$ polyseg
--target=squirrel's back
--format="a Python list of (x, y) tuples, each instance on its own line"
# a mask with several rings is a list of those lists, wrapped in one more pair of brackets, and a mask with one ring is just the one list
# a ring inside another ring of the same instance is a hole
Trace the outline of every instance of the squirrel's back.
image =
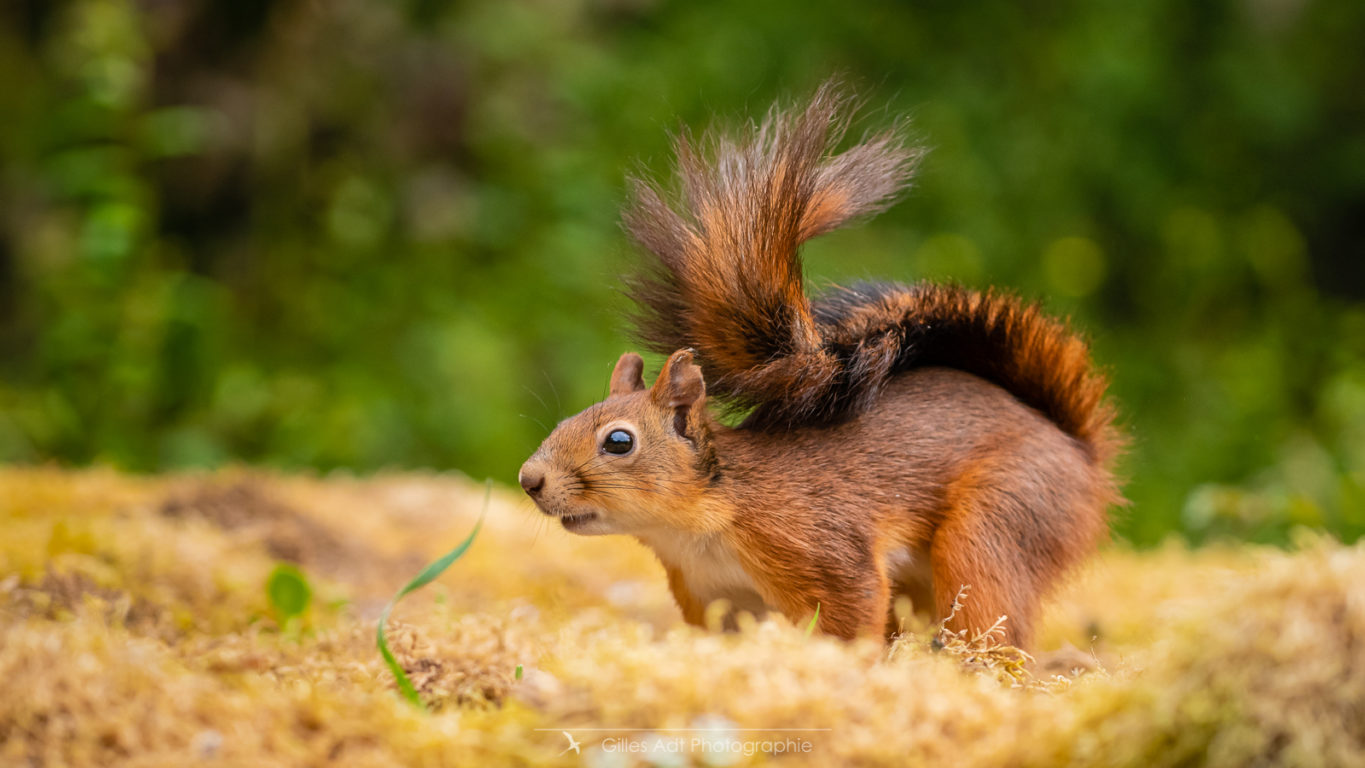
[(847, 101), (827, 83), (799, 113), (772, 112), (761, 124), (734, 138), (717, 138), (701, 146), (685, 133), (675, 141), (681, 189), (673, 196), (651, 182), (633, 180), (634, 201), (625, 214), (626, 229), (655, 259), (651, 268), (630, 281), (628, 290), (637, 305), (636, 325), (643, 342), (658, 353), (693, 348), (711, 394), (735, 410), (747, 410), (746, 429), (769, 430), (837, 423), (870, 410), (893, 376), (920, 367), (957, 368), (993, 382), (1038, 411), (1085, 446), (1096, 465), (1108, 465), (1121, 443), (1113, 424), (1113, 411), (1104, 400), (1107, 379), (1092, 367), (1086, 343), (1063, 323), (1014, 296), (947, 285), (868, 284), (835, 289), (812, 303), (805, 294), (799, 247), (805, 240), (884, 207), (907, 184), (923, 151), (905, 145), (894, 132), (885, 132), (834, 155), (848, 122)]

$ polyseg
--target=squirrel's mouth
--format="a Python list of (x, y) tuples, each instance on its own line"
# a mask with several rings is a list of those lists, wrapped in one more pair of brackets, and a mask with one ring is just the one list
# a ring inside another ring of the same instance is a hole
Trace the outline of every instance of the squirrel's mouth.
[(560, 520), (563, 527), (569, 531), (574, 531), (582, 528), (598, 518), (597, 512), (586, 512), (579, 514), (564, 514), (560, 516)]

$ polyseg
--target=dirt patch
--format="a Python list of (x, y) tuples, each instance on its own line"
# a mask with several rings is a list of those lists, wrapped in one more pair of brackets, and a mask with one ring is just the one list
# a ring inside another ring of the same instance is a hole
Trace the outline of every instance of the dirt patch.
[(78, 571), (58, 571), (49, 566), (42, 579), (35, 584), (25, 585), (14, 575), (0, 582), (0, 609), (18, 619), (37, 618), (52, 620), (66, 620), (93, 610), (105, 623), (121, 625), (141, 634), (151, 634), (165, 625), (165, 610), (159, 606), (133, 597), (126, 592), (99, 584), (91, 577)]
[(377, 549), (364, 539), (334, 525), (330, 527), (302, 510), (282, 501), (269, 491), (268, 482), (248, 479), (225, 484), (209, 482), (168, 494), (160, 504), (159, 512), (164, 518), (184, 520), (197, 519), (212, 524), (245, 544), (261, 546), (272, 557), (299, 565), (308, 573), (319, 575), (353, 588), (351, 598), (365, 616), (376, 616), (384, 600), (426, 564), (422, 557), (412, 552), (389, 554)]
[(255, 483), (243, 481), (226, 486), (206, 485), (182, 495), (173, 495), (162, 502), (159, 512), (171, 519), (200, 518), (225, 530), (240, 532), (259, 539), (271, 555), (280, 559), (325, 570), (335, 570), (340, 564), (354, 559), (356, 553), (350, 543), (342, 541), (329, 530), (299, 511), (276, 500)]

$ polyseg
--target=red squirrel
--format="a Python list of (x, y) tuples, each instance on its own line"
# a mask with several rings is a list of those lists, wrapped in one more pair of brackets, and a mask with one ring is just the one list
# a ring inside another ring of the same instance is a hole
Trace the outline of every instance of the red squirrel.
[[(626, 281), (642, 343), (668, 357), (652, 387), (645, 386), (641, 356), (624, 353), (612, 373), (608, 398), (559, 424), (519, 472), (519, 482), (541, 510), (577, 535), (630, 534), (656, 552), (686, 622), (702, 625), (710, 602), (725, 599), (731, 611), (778, 612), (799, 623), (817, 615), (821, 632), (845, 638), (894, 632), (893, 605), (901, 594), (942, 620), (963, 587), (971, 589), (947, 628), (983, 631), (1005, 615), (1006, 643), (1028, 647), (1042, 596), (1107, 534), (1107, 508), (1122, 501), (1111, 468), (1122, 444), (1102, 374), (1092, 366), (1086, 343), (1063, 324), (1011, 295), (947, 285), (885, 283), (833, 288), (813, 301), (804, 293), (800, 244), (881, 207), (907, 185), (921, 153), (889, 131), (835, 154), (848, 120), (847, 99), (828, 83), (799, 111), (772, 110), (762, 124), (739, 135), (695, 142), (685, 133), (675, 139), (680, 194), (635, 178), (624, 227), (651, 257), (644, 272)], [(729, 426), (709, 406), (734, 415)]]

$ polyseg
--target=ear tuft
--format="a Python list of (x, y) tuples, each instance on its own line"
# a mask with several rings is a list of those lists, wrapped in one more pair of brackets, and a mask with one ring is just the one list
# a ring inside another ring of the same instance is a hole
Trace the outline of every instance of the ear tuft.
[(652, 397), (659, 406), (674, 409), (688, 409), (702, 400), (705, 394), (705, 386), (701, 368), (694, 363), (693, 349), (685, 349), (673, 353), (665, 363), (652, 390)]
[(615, 366), (610, 383), (610, 395), (622, 395), (646, 389), (643, 379), (643, 361), (639, 354), (628, 352), (621, 356)]

